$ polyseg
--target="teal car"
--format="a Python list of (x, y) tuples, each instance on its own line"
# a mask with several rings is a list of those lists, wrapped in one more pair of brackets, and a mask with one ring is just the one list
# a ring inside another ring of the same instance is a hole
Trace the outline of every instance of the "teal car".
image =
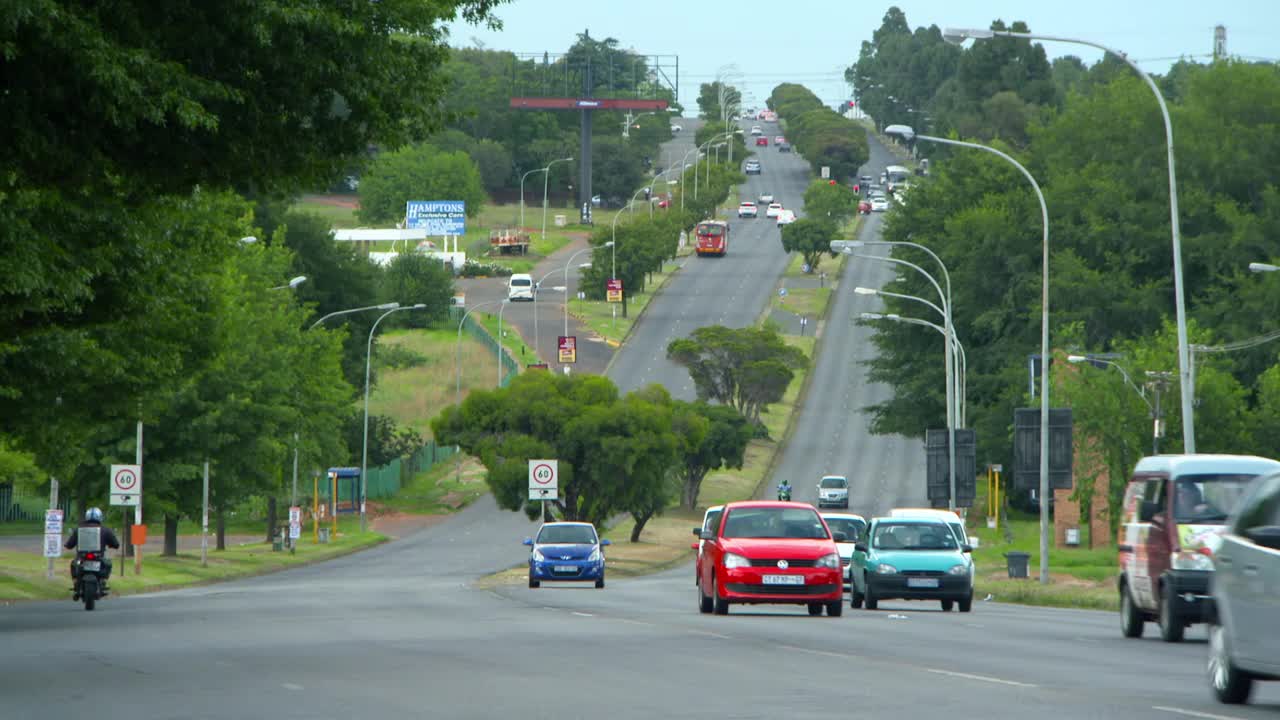
[(945, 523), (925, 518), (887, 518), (874, 518), (861, 542), (856, 543), (851, 560), (851, 607), (875, 610), (881, 600), (895, 599), (916, 600), (939, 600), (944, 611), (949, 611), (958, 603), (960, 612), (970, 612), (972, 604), (974, 575), (969, 546), (960, 544), (952, 530)]

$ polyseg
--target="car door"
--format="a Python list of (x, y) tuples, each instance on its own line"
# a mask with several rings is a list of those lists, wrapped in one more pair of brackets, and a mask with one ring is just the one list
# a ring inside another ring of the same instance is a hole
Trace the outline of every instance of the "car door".
[(709, 592), (711, 577), (718, 561), (720, 550), (718, 538), (723, 518), (723, 509), (716, 512), (713, 520), (712, 513), (708, 513), (704, 526), (704, 532), (717, 538), (713, 540), (703, 540), (701, 549), (700, 562), (702, 583), (704, 592)]
[(865, 594), (866, 590), (865, 577), (870, 542), (874, 532), (876, 524), (873, 520), (861, 534), (858, 543), (866, 547), (867, 551), (861, 551), (856, 548), (851, 556), (851, 569), (850, 573), (853, 586), (859, 593)]
[(1280, 475), (1272, 475), (1258, 480), (1259, 486), (1251, 491), (1239, 509), (1232, 525), (1215, 557), (1215, 587), (1221, 590), (1215, 593), (1215, 600), (1223, 605), (1218, 610), (1225, 617), (1230, 635), (1230, 642), (1236, 656), (1252, 667), (1269, 664), (1280, 665), (1280, 625), (1275, 621), (1280, 615), (1280, 551), (1257, 544), (1248, 537), (1250, 531), (1269, 526), (1280, 526)]
[[(1146, 480), (1139, 506), (1139, 536), (1134, 548), (1134, 572), (1130, 575), (1135, 602), (1142, 608), (1149, 611), (1155, 611), (1158, 605), (1156, 584), (1163, 569), (1162, 565), (1167, 565), (1169, 549), (1166, 535), (1168, 523), (1172, 522), (1167, 509), (1165, 489), (1167, 485), (1167, 477), (1154, 477)], [(1157, 510), (1154, 516), (1144, 520), (1141, 509), (1143, 505)]]

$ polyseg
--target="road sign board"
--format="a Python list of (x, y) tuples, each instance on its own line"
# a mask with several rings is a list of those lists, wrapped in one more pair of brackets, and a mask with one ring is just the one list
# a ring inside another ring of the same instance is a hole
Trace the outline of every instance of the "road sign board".
[(606, 282), (607, 302), (614, 303), (622, 302), (623, 292), (623, 284), (621, 279), (608, 279)]
[(300, 506), (292, 506), (289, 510), (289, 524), (300, 524), (302, 519), (302, 510)]
[(411, 229), (425, 228), (429, 236), (465, 235), (465, 201), (456, 201), (408, 201), (406, 207), (406, 218), (405, 227)]
[(576, 336), (558, 336), (558, 361), (563, 364), (571, 364), (576, 363)]
[(821, 166), (820, 171), (820, 175), (822, 179), (830, 179), (830, 166)]
[(140, 465), (110, 465), (110, 504), (114, 506), (135, 506), (139, 505), (142, 492), (142, 470)]
[(558, 461), (549, 459), (532, 459), (528, 461), (529, 495), (530, 500), (558, 500)]
[(291, 524), (289, 534), (290, 539), (295, 540), (299, 539), (301, 535), (301, 524)]
[(46, 509), (45, 526), (45, 534), (61, 534), (63, 531), (64, 511), (60, 509)]
[(59, 532), (58, 534), (46, 534), (44, 537), (44, 557), (49, 558), (57, 558), (61, 556), (62, 552), (62, 537)]

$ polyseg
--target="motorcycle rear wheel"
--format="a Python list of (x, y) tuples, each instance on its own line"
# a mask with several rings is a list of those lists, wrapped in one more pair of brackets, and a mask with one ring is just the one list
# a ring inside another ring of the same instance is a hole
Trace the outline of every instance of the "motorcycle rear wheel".
[(98, 579), (91, 575), (84, 578), (82, 582), (81, 594), (84, 605), (86, 611), (93, 611), (95, 607), (99, 592)]

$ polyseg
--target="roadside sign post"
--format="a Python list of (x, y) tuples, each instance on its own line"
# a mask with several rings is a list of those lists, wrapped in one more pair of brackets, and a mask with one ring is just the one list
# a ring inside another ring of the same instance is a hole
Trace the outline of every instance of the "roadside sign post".
[(301, 506), (290, 506), (289, 513), (289, 526), (290, 554), (295, 554), (296, 540), (300, 539), (302, 519)]
[(558, 336), (558, 359), (561, 364), (576, 364), (576, 336)]
[(143, 530), (131, 530), (126, 541), (134, 545), (135, 574), (141, 574), (141, 545), (133, 541), (135, 537), (145, 537), (145, 528), (141, 521), (142, 472), (140, 464), (126, 465), (112, 465), (110, 467), (110, 504), (114, 506), (123, 506), (127, 514), (129, 506), (134, 508), (134, 527)]
[(532, 459), (528, 461), (529, 499), (541, 501), (543, 521), (546, 522), (547, 512), (547, 502), (558, 500), (558, 460), (550, 459)]
[(209, 462), (205, 460), (203, 466), (202, 501), (202, 521), (201, 525), (202, 529), (201, 542), (201, 567), (207, 567), (208, 538), (208, 510), (209, 488)]
[(55, 559), (62, 555), (63, 511), (57, 508), (58, 500), (59, 484), (56, 478), (51, 478), (50, 499), (50, 509), (46, 510), (45, 523), (44, 546), (44, 555), (47, 559), (47, 578), (53, 581)]

